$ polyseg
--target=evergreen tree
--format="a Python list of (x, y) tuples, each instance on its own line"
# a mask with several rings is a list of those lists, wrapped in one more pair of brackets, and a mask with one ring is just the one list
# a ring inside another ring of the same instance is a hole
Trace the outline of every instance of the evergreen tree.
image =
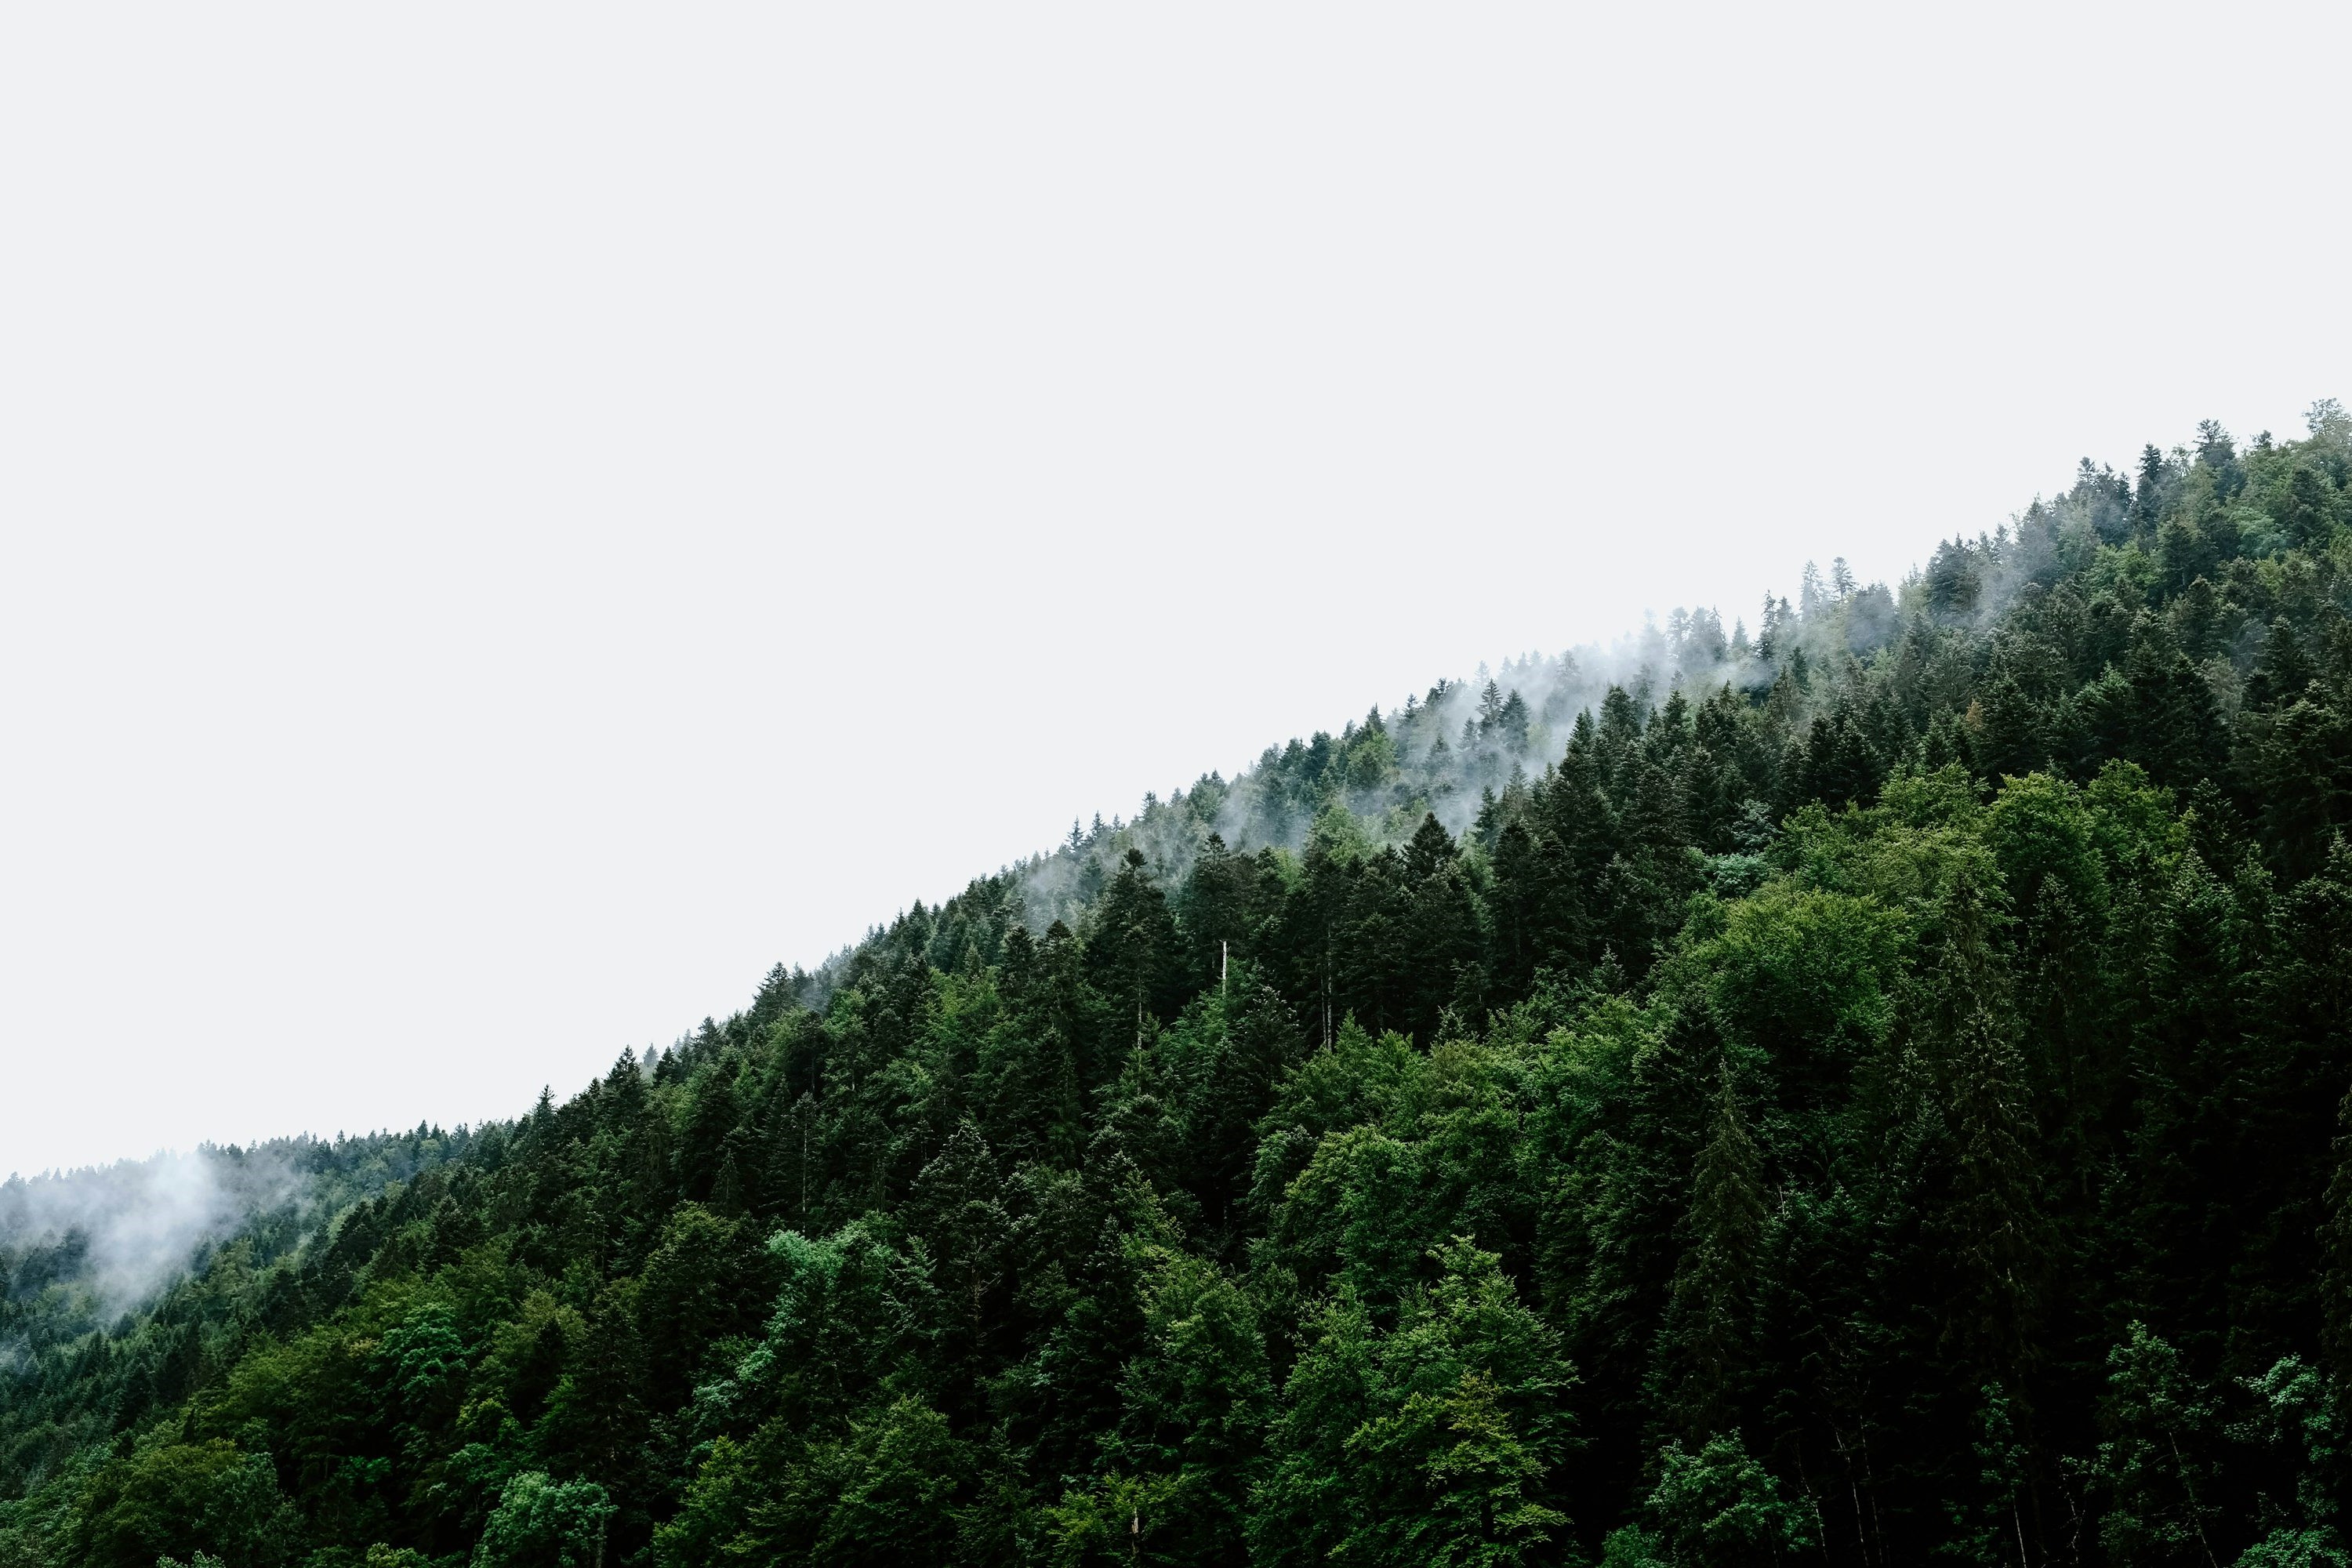
[(2099, 1447), (2093, 1476), (2107, 1504), (2101, 1526), (2101, 1540), (2112, 1560), (2126, 1564), (2217, 1563), (2210, 1531), (2218, 1520), (2219, 1483), (2212, 1452), (2217, 1436), (2217, 1414), (2210, 1395), (2187, 1376), (2178, 1352), (2139, 1322), (2132, 1323), (2127, 1339), (2110, 1352), (2108, 1389), (2101, 1415), (2105, 1438)]

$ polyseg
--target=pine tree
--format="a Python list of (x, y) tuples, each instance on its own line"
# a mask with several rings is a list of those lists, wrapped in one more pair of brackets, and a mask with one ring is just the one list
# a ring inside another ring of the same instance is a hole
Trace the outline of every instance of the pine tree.
[(1681, 1228), (1687, 1244), (1672, 1286), (1662, 1334), (1662, 1356), (1667, 1382), (1667, 1407), (1684, 1432), (1699, 1438), (1726, 1426), (1748, 1358), (1755, 1281), (1768, 1206), (1760, 1159), (1735, 1092), (1727, 1053), (1717, 1051), (1717, 1083), (1711, 1129), (1692, 1173), (1689, 1203)]
[(1948, 1308), (1946, 1335), (1967, 1347), (1977, 1365), (1992, 1373), (2011, 1373), (2029, 1360), (2053, 1242), (2039, 1194), (2039, 1174), (2031, 1148), (2032, 1111), (2025, 1089), (2007, 975), (1994, 946), (1990, 912), (1972, 874), (1962, 874), (1944, 900), (1941, 955), (1924, 1000), (1929, 1065), (1949, 1150), (1951, 1194), (1939, 1225), (1951, 1240), (1947, 1261), (1961, 1289)]

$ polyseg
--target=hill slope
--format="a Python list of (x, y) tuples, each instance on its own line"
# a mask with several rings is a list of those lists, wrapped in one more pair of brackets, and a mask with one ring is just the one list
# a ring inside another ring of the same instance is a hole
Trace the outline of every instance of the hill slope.
[(936, 1562), (1761, 1563), (2337, 1562), (2352, 1330), (2352, 1179), (2335, 1142), (2352, 1066), (2352, 421), (2322, 405), (2307, 441), (2237, 446), (2216, 427), (2126, 477), (2092, 468), (1993, 536), (1950, 542), (1899, 589), (1817, 581), (1747, 628), (1685, 616), (1623, 657), (1530, 662), (1291, 746), (904, 917), (814, 975), (777, 971), (745, 1012), (460, 1145), (281, 1247), (226, 1247), (147, 1312), (41, 1334), (0, 1373), (0, 1563), (152, 1564), (161, 1552), (256, 1563)]

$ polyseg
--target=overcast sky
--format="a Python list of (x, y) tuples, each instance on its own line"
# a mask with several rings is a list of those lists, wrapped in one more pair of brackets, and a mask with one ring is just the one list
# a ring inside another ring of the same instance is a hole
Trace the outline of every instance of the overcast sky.
[(876, 921), (1196, 775), (1509, 654), (1606, 637), (1686, 603), (1748, 617), (1811, 557), (1895, 578), (1948, 534), (1992, 528), (2089, 456), (2121, 466), (2207, 418), (2296, 435), (2312, 399), (2352, 395), (2341, 11), (2225, 9), (978, 5), (466, 5), (10, 6), (0, 22), (0, 1173), (228, 1139), (507, 1115), (744, 1001), (772, 962), (814, 963)]

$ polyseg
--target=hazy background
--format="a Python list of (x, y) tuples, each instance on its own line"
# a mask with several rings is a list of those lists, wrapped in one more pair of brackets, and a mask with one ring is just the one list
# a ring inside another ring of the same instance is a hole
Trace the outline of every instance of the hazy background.
[(2244, 437), (2352, 389), (2341, 11), (1490, 6), (109, 6), (0, 12), (0, 1173), (264, 1134), (501, 1116), (744, 1000), (772, 961), (814, 963), (871, 922), (1168, 787), (1507, 654), (1607, 637), (1683, 603), (1748, 617), (1811, 556), (1894, 577), (1949, 532), (1991, 528), (2089, 455), (2120, 466), (2212, 416)]

